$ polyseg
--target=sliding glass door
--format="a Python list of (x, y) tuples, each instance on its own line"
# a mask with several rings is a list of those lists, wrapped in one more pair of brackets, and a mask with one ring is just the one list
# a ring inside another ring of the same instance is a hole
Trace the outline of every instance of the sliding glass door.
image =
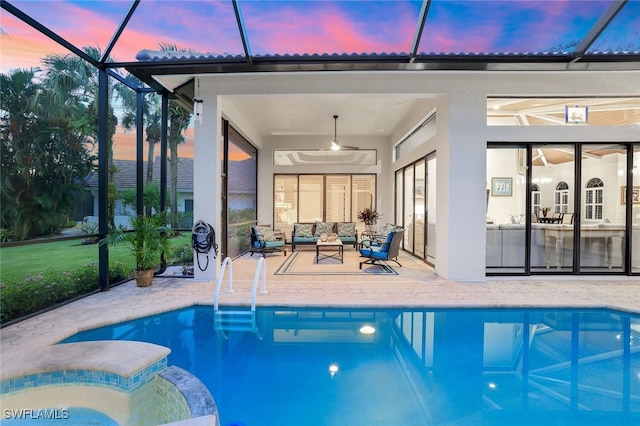
[(222, 183), (223, 191), (222, 203), (223, 207), (223, 235), (219, 236), (221, 240), (221, 256), (234, 258), (248, 250), (250, 244), (249, 227), (256, 222), (257, 212), (257, 150), (238, 132), (225, 122), (228, 127), (225, 145), (224, 170)]
[(634, 151), (633, 162), (628, 160), (628, 146), (620, 144), (536, 144), (522, 145), (490, 144), (487, 155), (487, 181), (488, 185), (486, 265), (488, 274), (537, 273), (566, 273), (578, 274), (640, 272), (639, 250), (640, 236), (636, 228), (640, 220), (640, 209), (634, 209), (634, 198), (640, 204), (640, 182), (634, 171), (640, 157), (637, 146)]
[(636, 145), (633, 151), (632, 168), (631, 170), (632, 174), (631, 203), (629, 206), (632, 227), (630, 248), (631, 252), (631, 271), (634, 273), (640, 273), (640, 145)]
[(426, 255), (425, 259), (428, 264), (435, 265), (436, 257), (436, 190), (437, 186), (436, 173), (436, 166), (437, 162), (435, 152), (427, 156), (426, 205), (426, 221), (427, 225), (426, 236)]
[(496, 270), (503, 273), (525, 273), (526, 257), (526, 213), (527, 209), (526, 178), (526, 168), (523, 162), (526, 157), (526, 148), (516, 145), (503, 145), (490, 150), (488, 157), (487, 200), (486, 205), (486, 230), (487, 234), (486, 263), (487, 271)]
[(404, 227), (405, 231), (403, 245), (404, 250), (409, 252), (431, 264), (435, 263), (435, 154), (413, 163), (396, 172), (395, 183), (396, 187), (395, 218), (395, 223)]
[(575, 148), (573, 144), (534, 144), (531, 148), (532, 153), (531, 166), (531, 182), (536, 191), (536, 208), (532, 208), (532, 217), (530, 247), (530, 263), (532, 272), (542, 272), (550, 270), (569, 272), (573, 271), (574, 261), (574, 207), (576, 198), (575, 171)]
[(582, 147), (581, 160), (581, 184), (579, 189), (581, 197), (580, 232), (580, 248), (579, 265), (582, 272), (624, 271), (625, 267), (626, 201), (625, 193), (626, 187), (626, 166), (627, 158), (625, 146), (608, 144), (606, 145), (586, 145)]

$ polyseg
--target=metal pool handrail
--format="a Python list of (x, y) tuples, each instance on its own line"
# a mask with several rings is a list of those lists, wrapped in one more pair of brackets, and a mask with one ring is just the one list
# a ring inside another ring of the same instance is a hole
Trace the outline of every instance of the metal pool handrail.
[(233, 293), (233, 285), (232, 281), (233, 277), (233, 271), (232, 262), (230, 257), (226, 257), (223, 261), (221, 267), (217, 282), (216, 287), (214, 298), (214, 311), (218, 310), (219, 293), (220, 291), (222, 281), (226, 267), (229, 266), (228, 283), (226, 293)]
[(266, 261), (264, 257), (261, 258), (259, 258), (256, 268), (252, 290), (251, 311), (254, 312), (255, 310), (256, 296), (256, 292), (260, 274), (261, 275), (262, 281), (262, 288), (260, 294), (267, 294), (266, 285)]
[[(219, 295), (222, 282), (226, 268), (229, 267), (228, 282), (226, 293), (233, 293), (233, 264), (231, 258), (227, 257), (222, 262), (216, 286), (214, 298), (214, 311), (217, 312), (219, 305)], [(259, 278), (261, 278), (262, 285), (260, 294), (267, 294), (266, 283), (266, 261), (263, 257), (258, 259), (252, 288), (251, 311), (254, 312), (255, 308), (257, 289)]]

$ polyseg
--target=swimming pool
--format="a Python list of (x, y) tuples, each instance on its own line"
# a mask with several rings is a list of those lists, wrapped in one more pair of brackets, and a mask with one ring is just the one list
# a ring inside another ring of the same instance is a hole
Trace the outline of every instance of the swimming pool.
[(212, 306), (197, 306), (80, 333), (63, 342), (111, 339), (136, 340), (154, 343), (172, 348), (167, 362), (190, 371), (206, 385), (216, 400), (222, 425), (411, 425), (558, 424), (567, 425), (638, 424), (640, 416), (640, 317), (607, 310), (522, 310), (508, 309), (394, 310), (260, 308), (256, 314), (258, 332), (216, 331)]

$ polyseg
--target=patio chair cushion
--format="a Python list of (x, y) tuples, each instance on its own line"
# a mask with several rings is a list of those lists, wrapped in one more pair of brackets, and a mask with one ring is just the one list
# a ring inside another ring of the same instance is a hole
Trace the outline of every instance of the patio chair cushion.
[(334, 222), (316, 222), (315, 229), (315, 237), (320, 237), (323, 233), (329, 235), (333, 233)]
[(254, 231), (257, 237), (258, 241), (271, 242), (276, 241), (277, 239), (275, 235), (273, 230), (269, 227), (259, 226), (255, 226)]
[(305, 224), (299, 223), (295, 225), (295, 234), (297, 237), (308, 238), (313, 238), (314, 236), (312, 232), (313, 230), (313, 224)]
[(356, 236), (356, 226), (355, 222), (339, 222), (338, 225), (337, 234), (339, 238), (342, 237), (354, 237), (355, 234)]
[(270, 241), (258, 242), (260, 245), (260, 247), (270, 249), (270, 248), (283, 247), (285, 243), (281, 240), (277, 240), (273, 241)]
[(383, 246), (370, 246), (368, 247), (363, 247), (359, 250), (361, 255), (362, 256), (367, 257), (373, 259), (377, 259), (386, 260), (388, 257), (387, 250), (382, 251)]
[(381, 236), (386, 237), (393, 231), (394, 231), (399, 228), (396, 224), (387, 223), (383, 225), (378, 229), (377, 234)]
[(271, 227), (256, 225), (258, 226), (254, 226), (255, 241), (253, 241), (253, 248), (263, 248), (270, 249), (284, 246), (285, 242), (277, 237), (275, 233)]

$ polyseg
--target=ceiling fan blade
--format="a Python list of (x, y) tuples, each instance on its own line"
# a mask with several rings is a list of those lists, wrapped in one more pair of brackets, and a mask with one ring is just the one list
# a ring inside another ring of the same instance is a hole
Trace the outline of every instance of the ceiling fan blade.
[(331, 146), (328, 148), (322, 148), (318, 151), (331, 151), (352, 150), (358, 150), (361, 148), (353, 146), (341, 145), (337, 138), (337, 119), (339, 118), (338, 114), (333, 116), (334, 122), (334, 137), (331, 142)]

